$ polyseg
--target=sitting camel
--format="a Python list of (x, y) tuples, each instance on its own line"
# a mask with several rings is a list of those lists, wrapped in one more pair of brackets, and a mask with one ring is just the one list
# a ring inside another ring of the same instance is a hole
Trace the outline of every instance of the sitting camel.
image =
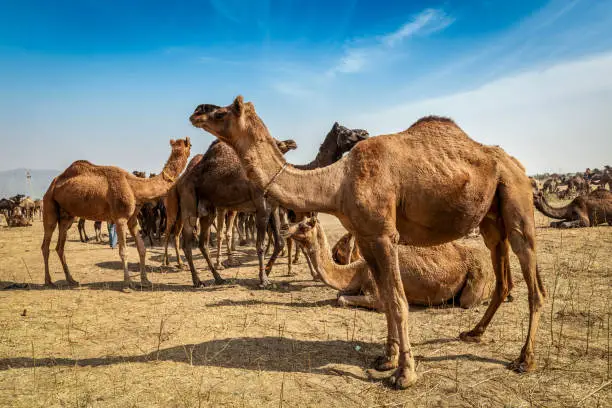
[(396, 388), (406, 388), (417, 380), (414, 359), (409, 340), (408, 306), (401, 279), (398, 258), (398, 243), (426, 247), (454, 241), (478, 226), (489, 250), (496, 278), (495, 291), (484, 315), (473, 329), (460, 335), (463, 341), (479, 342), (511, 286), (509, 254), (510, 247), (517, 255), (528, 290), (529, 322), (524, 345), (518, 358), (511, 364), (511, 368), (520, 372), (531, 371), (536, 367), (534, 348), (545, 292), (536, 261), (536, 241), (532, 187), (521, 163), (497, 146), (487, 146), (474, 141), (451, 119), (436, 117), (424, 117), (402, 132), (374, 137), (360, 143), (339, 161), (321, 169), (306, 171), (297, 169), (287, 163), (273, 141), (272, 136), (252, 103), (245, 103), (240, 95), (228, 106), (205, 104), (197, 106), (190, 118), (191, 123), (230, 145), (235, 151), (250, 181), (283, 207), (302, 212), (316, 211), (329, 213), (338, 217), (346, 229), (354, 234), (363, 256), (371, 270), (383, 301), (387, 325), (386, 353), (377, 366), (380, 370), (397, 369), (391, 380)]
[(185, 167), (191, 148), (190, 139), (170, 140), (172, 152), (160, 175), (153, 178), (141, 179), (115, 166), (99, 166), (83, 160), (74, 162), (61, 174), (54, 179), (44, 196), (43, 214), (44, 236), (42, 247), (45, 269), (45, 285), (54, 287), (49, 270), (49, 247), (54, 230), (59, 224), (59, 234), (56, 249), (64, 270), (67, 282), (71, 285), (78, 285), (71, 275), (65, 258), (64, 249), (68, 230), (76, 217), (92, 220), (104, 220), (116, 224), (120, 255), (124, 273), (124, 284), (132, 286), (128, 270), (126, 247), (126, 235), (128, 230), (134, 239), (139, 253), (141, 284), (145, 286), (152, 285), (147, 277), (145, 266), (146, 249), (138, 231), (137, 214), (142, 204), (159, 198), (165, 195), (175, 179)]
[[(470, 308), (490, 298), (494, 287), (495, 278), (491, 267), (488, 253), (480, 248), (472, 247), (455, 241), (450, 243), (430, 247), (398, 246), (398, 255), (401, 277), (405, 294), (409, 303), (429, 306), (444, 304), (456, 299), (461, 307)], [(324, 230), (316, 218), (312, 217), (300, 223), (287, 225), (282, 230), (283, 235), (294, 239), (304, 248), (321, 280), (329, 286), (340, 291), (338, 302), (340, 306), (356, 306), (383, 311), (384, 305), (380, 300), (376, 284), (365, 260), (359, 259), (347, 265), (339, 265), (334, 262)]]
[(28, 216), (24, 215), (21, 208), (17, 206), (11, 214), (4, 214), (8, 227), (24, 227), (32, 225)]
[(612, 225), (612, 192), (604, 189), (597, 189), (587, 195), (579, 196), (567, 205), (559, 208), (552, 207), (541, 192), (534, 193), (534, 205), (541, 213), (551, 218), (557, 219), (562, 221), (551, 222), (550, 226), (557, 228), (570, 228), (595, 226), (605, 223)]

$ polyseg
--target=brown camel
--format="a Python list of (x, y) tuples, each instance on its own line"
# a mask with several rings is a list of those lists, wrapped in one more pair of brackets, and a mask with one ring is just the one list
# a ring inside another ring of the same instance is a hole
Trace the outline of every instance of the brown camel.
[(408, 336), (408, 306), (401, 282), (397, 244), (432, 246), (456, 240), (478, 225), (490, 252), (496, 279), (495, 293), (483, 317), (473, 330), (460, 334), (464, 341), (478, 341), (509, 291), (511, 284), (509, 254), (509, 245), (518, 257), (529, 294), (529, 326), (525, 343), (518, 358), (510, 366), (517, 371), (531, 371), (535, 366), (534, 344), (545, 292), (536, 264), (536, 245), (533, 200), (530, 182), (521, 164), (498, 147), (483, 145), (472, 140), (450, 119), (435, 117), (422, 118), (406, 130), (397, 134), (374, 137), (360, 143), (338, 162), (321, 169), (303, 171), (290, 166), (279, 151), (263, 121), (259, 118), (252, 103), (246, 103), (240, 95), (230, 106), (199, 105), (190, 118), (192, 124), (212, 134), (233, 147), (254, 184), (284, 207), (304, 212), (321, 211), (337, 216), (346, 228), (355, 235), (359, 249), (371, 270), (385, 305), (388, 329), (386, 356), (378, 369), (398, 367), (392, 380), (396, 387), (405, 388), (415, 382), (417, 378)]
[[(89, 241), (89, 237), (87, 236), (85, 228), (85, 224), (86, 220), (84, 218), (80, 218), (77, 225), (78, 230), (81, 242), (87, 242)], [(94, 221), (94, 229), (96, 242), (101, 242), (101, 221)]]
[[(200, 223), (200, 235), (198, 245), (212, 273), (216, 283), (220, 284), (224, 282), (211, 260), (208, 246), (210, 229), (216, 219), (217, 223), (218, 266), (219, 260), (223, 227), (225, 223), (225, 214), (228, 209), (256, 211), (258, 220), (258, 237), (257, 246), (260, 268), (260, 279), (264, 285), (267, 279), (261, 279), (262, 275), (267, 276), (282, 247), (278, 243), (264, 271), (263, 262), (263, 235), (274, 209), (271, 206), (249, 181), (235, 152), (226, 144), (215, 141), (201, 158), (195, 158), (190, 162), (188, 170), (178, 179), (174, 187), (170, 190), (166, 200), (167, 214), (167, 231), (175, 231), (175, 248), (178, 248), (178, 233), (183, 232), (183, 249), (189, 265), (195, 287), (203, 286), (192, 260), (192, 241), (194, 237), (194, 230), (198, 218)], [(231, 245), (233, 232), (231, 228), (226, 228), (229, 266), (235, 264), (232, 254)], [(293, 140), (281, 142), (274, 140), (277, 148), (289, 149), (297, 147)], [(181, 267), (180, 257), (177, 249), (177, 261)]]
[[(315, 159), (306, 164), (300, 165), (295, 165), (294, 167), (301, 170), (312, 170), (327, 166), (339, 160), (345, 153), (349, 151), (358, 143), (368, 138), (369, 134), (366, 130), (360, 129), (350, 129), (335, 122), (320, 147)], [(299, 255), (299, 251), (296, 247), (295, 255), (292, 259), (292, 239), (287, 239), (288, 257), (288, 274), (292, 275), (292, 264), (297, 263)], [(289, 220), (294, 223), (302, 221), (313, 214), (306, 212), (297, 212), (291, 209), (288, 214)]]
[[(430, 306), (444, 304), (456, 299), (461, 307), (470, 308), (490, 298), (494, 285), (494, 276), (490, 263), (489, 254), (481, 249), (455, 241), (450, 243), (427, 247), (421, 247), (398, 245), (398, 255), (402, 284), (408, 303)], [(292, 237), (304, 247), (314, 267), (324, 283), (341, 292), (337, 302), (342, 306), (357, 306), (383, 311), (383, 304), (378, 295), (378, 290), (365, 260), (359, 259), (347, 265), (337, 265), (331, 255), (325, 232), (319, 222), (314, 217), (297, 224), (290, 224), (282, 229), (283, 235)]]
[(332, 248), (332, 257), (335, 263), (342, 265), (346, 265), (356, 261), (362, 259), (358, 246), (355, 245), (355, 241), (354, 237), (351, 233), (347, 233), (341, 237)]
[(54, 179), (44, 197), (44, 212), (43, 216), (44, 234), (42, 249), (45, 267), (45, 285), (54, 286), (49, 271), (49, 248), (52, 235), (57, 225), (59, 225), (59, 234), (56, 250), (61, 261), (67, 282), (71, 285), (78, 285), (71, 275), (64, 254), (64, 248), (68, 230), (76, 217), (97, 221), (102, 220), (116, 224), (120, 255), (124, 272), (124, 284), (132, 286), (128, 271), (126, 247), (126, 235), (128, 230), (134, 239), (139, 253), (141, 284), (147, 286), (151, 285), (146, 275), (145, 262), (146, 249), (138, 231), (137, 214), (142, 204), (157, 199), (166, 194), (171, 185), (185, 167), (191, 148), (190, 139), (170, 140), (172, 152), (160, 175), (154, 178), (141, 179), (115, 166), (99, 166), (83, 160), (74, 162), (61, 174)]
[(21, 208), (18, 205), (11, 214), (4, 214), (6, 222), (8, 227), (24, 227), (32, 225), (28, 216), (25, 215)]
[(561, 220), (562, 221), (551, 222), (550, 226), (557, 228), (570, 228), (595, 226), (605, 223), (612, 225), (612, 192), (604, 189), (597, 189), (587, 195), (578, 196), (567, 205), (559, 208), (551, 206), (541, 192), (534, 194), (534, 205), (539, 211), (548, 217)]

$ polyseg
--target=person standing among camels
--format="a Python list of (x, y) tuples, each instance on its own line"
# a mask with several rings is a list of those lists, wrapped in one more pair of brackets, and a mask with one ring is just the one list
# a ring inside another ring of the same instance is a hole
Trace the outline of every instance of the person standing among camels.
[(51, 238), (55, 228), (59, 226), (59, 232), (56, 250), (61, 262), (68, 284), (72, 286), (79, 284), (71, 275), (65, 258), (64, 249), (68, 231), (76, 217), (92, 220), (110, 222), (116, 224), (119, 248), (124, 274), (124, 284), (131, 287), (132, 283), (128, 272), (126, 244), (126, 237), (128, 230), (135, 240), (140, 260), (140, 268), (141, 286), (152, 286), (146, 275), (145, 262), (146, 252), (143, 241), (138, 231), (137, 214), (143, 204), (163, 197), (185, 167), (190, 154), (191, 144), (189, 138), (170, 141), (172, 152), (160, 175), (152, 178), (142, 179), (114, 166), (98, 166), (84, 160), (75, 161), (61, 174), (53, 180), (44, 196), (43, 216), (44, 236), (41, 248), (43, 255), (45, 270), (45, 286), (54, 286), (49, 270), (49, 250)]
[(372, 273), (384, 304), (387, 326), (386, 354), (376, 366), (381, 370), (397, 369), (390, 380), (396, 388), (406, 388), (418, 380), (408, 334), (408, 305), (402, 285), (398, 260), (398, 243), (419, 246), (432, 246), (456, 240), (478, 226), (489, 250), (496, 278), (495, 291), (484, 316), (473, 329), (460, 335), (464, 341), (479, 342), (494, 315), (511, 288), (509, 247), (517, 254), (529, 294), (529, 324), (526, 340), (519, 357), (509, 366), (518, 372), (532, 371), (536, 365), (534, 350), (535, 339), (545, 292), (536, 264), (536, 243), (532, 188), (523, 166), (499, 147), (485, 146), (470, 139), (452, 120), (433, 116), (420, 119), (403, 132), (375, 137), (361, 142), (339, 161), (327, 167), (310, 171), (301, 171), (289, 165), (281, 154), (267, 128), (256, 112), (252, 103), (246, 103), (240, 95), (229, 106), (199, 105), (189, 119), (192, 124), (212, 134), (235, 149), (250, 179), (269, 196), (283, 206), (298, 211), (318, 211), (335, 215), (349, 231), (355, 235), (357, 244)]

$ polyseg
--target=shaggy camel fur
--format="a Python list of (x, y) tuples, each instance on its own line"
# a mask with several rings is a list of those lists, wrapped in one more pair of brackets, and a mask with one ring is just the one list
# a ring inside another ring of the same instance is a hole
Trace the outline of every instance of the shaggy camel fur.
[[(169, 192), (166, 202), (167, 216), (167, 231), (175, 230), (175, 248), (178, 248), (178, 233), (183, 232), (183, 250), (187, 259), (195, 287), (203, 286), (192, 260), (192, 241), (197, 220), (200, 220), (200, 235), (198, 245), (210, 269), (217, 284), (223, 284), (223, 280), (212, 263), (209, 252), (209, 233), (212, 225), (217, 219), (217, 238), (218, 254), (217, 263), (220, 264), (219, 260), (223, 227), (225, 223), (225, 216), (227, 209), (244, 209), (257, 212), (258, 226), (258, 237), (257, 246), (262, 284), (266, 284), (267, 276), (281, 248), (282, 241), (278, 243), (264, 271), (263, 262), (263, 235), (271, 216), (274, 212), (271, 206), (249, 181), (234, 150), (225, 144), (215, 141), (201, 158), (193, 159), (188, 169)], [(232, 257), (231, 244), (233, 232), (231, 228), (226, 228), (226, 235), (228, 246), (228, 264), (235, 264)], [(289, 149), (297, 146), (292, 140), (282, 142), (274, 140), (277, 148)], [(182, 264), (177, 250), (177, 263)]]
[(49, 249), (51, 238), (55, 229), (59, 224), (59, 234), (56, 249), (64, 270), (67, 282), (71, 285), (78, 285), (71, 275), (64, 254), (64, 248), (68, 230), (76, 217), (92, 220), (102, 220), (116, 224), (120, 255), (123, 266), (125, 285), (132, 286), (128, 270), (126, 244), (126, 235), (128, 230), (134, 239), (139, 253), (141, 284), (147, 286), (151, 285), (146, 275), (145, 262), (146, 249), (138, 231), (137, 214), (142, 204), (157, 199), (166, 194), (172, 183), (185, 167), (191, 148), (191, 141), (187, 138), (171, 142), (172, 152), (161, 174), (157, 177), (146, 179), (139, 178), (117, 167), (111, 166), (99, 166), (83, 160), (74, 162), (61, 174), (54, 179), (44, 197), (44, 211), (43, 215), (44, 235), (42, 247), (45, 269), (45, 285), (54, 286), (49, 271)]
[(595, 226), (605, 223), (612, 225), (612, 192), (604, 189), (597, 189), (589, 194), (577, 197), (567, 205), (559, 208), (552, 207), (541, 192), (534, 193), (534, 205), (543, 214), (551, 218), (562, 220), (562, 221), (551, 222), (550, 226), (557, 228), (567, 228)]
[[(470, 308), (490, 298), (494, 285), (494, 277), (488, 252), (456, 241), (432, 247), (398, 246), (398, 255), (401, 277), (405, 294), (409, 303), (429, 306), (444, 304), (456, 298), (460, 307)], [(383, 304), (380, 300), (376, 286), (366, 262), (360, 259), (347, 265), (337, 265), (332, 257), (326, 235), (320, 223), (314, 217), (297, 224), (291, 224), (284, 227), (282, 231), (283, 236), (292, 236), (305, 250), (322, 281), (331, 287), (340, 291), (341, 295), (337, 302), (342, 306), (357, 306), (383, 311)]]
[(391, 382), (398, 388), (405, 388), (418, 380), (408, 336), (408, 306), (402, 285), (398, 259), (397, 243), (419, 246), (432, 246), (452, 241), (464, 236), (477, 225), (490, 251), (496, 279), (495, 293), (483, 317), (473, 330), (460, 334), (464, 341), (479, 341), (495, 313), (508, 293), (511, 285), (509, 254), (509, 245), (518, 257), (529, 294), (529, 325), (525, 343), (518, 358), (510, 366), (517, 371), (531, 371), (535, 366), (534, 345), (545, 291), (536, 266), (536, 245), (533, 200), (531, 185), (522, 165), (498, 147), (483, 145), (472, 140), (450, 119), (435, 117), (421, 118), (408, 129), (397, 134), (374, 137), (360, 143), (338, 162), (324, 168), (308, 171), (295, 169), (286, 162), (265, 125), (256, 113), (253, 104), (247, 103), (239, 95), (230, 106), (200, 105), (190, 117), (191, 123), (231, 145), (236, 151), (250, 179), (282, 206), (304, 212), (317, 210), (337, 216), (348, 231), (353, 233), (362, 254), (371, 270), (385, 305), (388, 330), (386, 356), (377, 369), (397, 368)]

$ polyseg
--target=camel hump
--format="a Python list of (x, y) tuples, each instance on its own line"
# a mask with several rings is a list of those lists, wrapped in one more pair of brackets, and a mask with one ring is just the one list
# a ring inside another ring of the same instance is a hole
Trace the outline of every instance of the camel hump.
[(451, 125), (457, 127), (459, 126), (450, 118), (441, 116), (430, 115), (421, 118), (411, 125), (409, 129), (411, 129), (420, 126), (428, 126), (433, 124), (435, 125), (440, 124)]

